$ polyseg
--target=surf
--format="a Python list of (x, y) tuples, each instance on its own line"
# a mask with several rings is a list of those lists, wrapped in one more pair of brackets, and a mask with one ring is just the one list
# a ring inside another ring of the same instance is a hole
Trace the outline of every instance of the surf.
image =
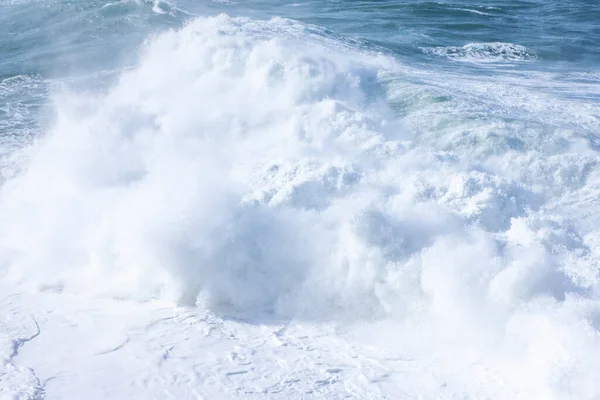
[[(251, 320), (265, 315), (286, 320), (390, 323), (400, 333), (393, 343), (412, 348), (424, 357), (438, 350), (446, 361), (439, 363), (441, 370), (469, 370), (455, 359), (474, 350), (485, 358), (476, 360), (521, 389), (541, 393), (566, 391), (552, 380), (556, 375), (590, 384), (598, 363), (587, 355), (600, 347), (597, 331), (597, 232), (585, 224), (576, 208), (597, 191), (597, 156), (587, 139), (598, 122), (584, 112), (596, 106), (533, 91), (530, 86), (514, 89), (510, 81), (487, 82), (429, 72), (404, 64), (387, 52), (367, 49), (317, 27), (283, 18), (266, 20), (221, 16), (196, 18), (184, 27), (148, 37), (135, 66), (123, 72), (108, 90), (60, 91), (54, 94), (55, 121), (47, 131), (21, 154), (17, 172), (0, 187), (0, 271), (3, 281), (31, 290), (64, 292), (147, 301), (157, 299)], [(581, 110), (577, 132), (562, 124), (565, 111)], [(526, 383), (508, 367), (516, 363), (531, 373)], [(505, 52), (492, 46), (492, 59), (506, 60)], [(490, 56), (486, 46), (474, 48), (476, 58)], [(509, 62), (523, 52), (517, 47)], [(568, 105), (560, 113), (555, 105)]]

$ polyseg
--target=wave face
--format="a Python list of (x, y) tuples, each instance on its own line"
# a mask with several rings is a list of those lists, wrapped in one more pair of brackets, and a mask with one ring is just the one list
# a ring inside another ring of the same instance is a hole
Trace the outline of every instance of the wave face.
[[(456, 364), (484, 353), (484, 364), (518, 393), (528, 392), (548, 399), (568, 394), (581, 399), (597, 393), (594, 374), (600, 367), (596, 354), (600, 348), (598, 286), (600, 282), (600, 236), (597, 229), (598, 157), (592, 135), (599, 128), (597, 103), (534, 91), (525, 81), (491, 82), (434, 74), (407, 67), (389, 56), (363, 50), (312, 26), (277, 18), (267, 21), (223, 16), (195, 19), (183, 28), (148, 39), (137, 66), (122, 73), (118, 81), (105, 91), (61, 92), (55, 99), (56, 117), (51, 129), (23, 153), (18, 173), (0, 188), (0, 272), (5, 280), (43, 290), (62, 290), (139, 299), (163, 298), (232, 315), (274, 315), (281, 318), (357, 321), (388, 318), (401, 324), (398, 343), (441, 352)], [(492, 48), (492, 58), (513, 53)]]

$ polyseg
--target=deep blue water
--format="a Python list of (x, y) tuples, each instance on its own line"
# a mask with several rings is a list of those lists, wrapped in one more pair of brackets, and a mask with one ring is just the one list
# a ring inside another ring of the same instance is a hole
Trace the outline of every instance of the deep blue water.
[(435, 47), (462, 46), (472, 43), (504, 42), (524, 46), (537, 54), (537, 61), (526, 68), (538, 69), (595, 71), (600, 61), (600, 3), (591, 0), (559, 1), (480, 1), (446, 2), (418, 1), (246, 1), (216, 2), (184, 1), (155, 4), (149, 1), (20, 1), (11, 0), (0, 3), (0, 77), (8, 77), (19, 74), (41, 74), (45, 76), (63, 76), (83, 68), (98, 69), (133, 61), (131, 53), (149, 33), (181, 26), (195, 16), (224, 13), (262, 18), (281, 16), (320, 26), (333, 33), (362, 41), (365, 45), (380, 46), (408, 62), (420, 62), (426, 65), (451, 64), (451, 60), (424, 54), (422, 48)]

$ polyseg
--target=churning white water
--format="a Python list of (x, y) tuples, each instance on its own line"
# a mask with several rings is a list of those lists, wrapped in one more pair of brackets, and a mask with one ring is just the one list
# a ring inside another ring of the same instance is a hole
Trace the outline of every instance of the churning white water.
[[(544, 76), (507, 75), (496, 80), (472, 79), (410, 67), (379, 51), (362, 49), (312, 26), (277, 18), (267, 21), (223, 16), (195, 19), (185, 27), (148, 38), (136, 67), (126, 70), (108, 90), (57, 91), (54, 96), (55, 119), (48, 131), (11, 161), (20, 171), (0, 187), (0, 274), (4, 282), (29, 289), (141, 300), (164, 299), (217, 313), (250, 319), (266, 316), (297, 321), (367, 323), (385, 343), (431, 362), (431, 372), (456, 382), (474, 396), (528, 395), (532, 398), (592, 398), (599, 394), (600, 304), (598, 297), (600, 256), (598, 152), (592, 134), (600, 129), (598, 102), (561, 96), (563, 87)], [(478, 61), (483, 47), (467, 47), (442, 52), (450, 58), (464, 53)], [(508, 62), (528, 50), (513, 46), (492, 56)], [(594, 90), (592, 85), (580, 80), (571, 87), (584, 93)], [(482, 385), (469, 383), (474, 363)]]

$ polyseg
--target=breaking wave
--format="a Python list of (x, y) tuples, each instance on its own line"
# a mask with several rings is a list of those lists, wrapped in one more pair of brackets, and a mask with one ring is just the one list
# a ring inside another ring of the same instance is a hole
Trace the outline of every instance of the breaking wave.
[[(21, 173), (0, 188), (0, 272), (5, 279), (42, 290), (64, 290), (141, 299), (166, 298), (226, 313), (267, 313), (290, 318), (331, 319), (391, 318), (408, 323), (405, 332), (445, 332), (434, 340), (441, 346), (485, 346), (509, 349), (504, 356), (535, 372), (527, 382), (512, 382), (538, 394), (562, 380), (589, 382), (599, 365), (590, 349), (600, 349), (600, 304), (596, 299), (600, 273), (600, 238), (592, 223), (581, 222), (594, 214), (600, 178), (595, 171), (599, 158), (584, 136), (558, 123), (547, 129), (534, 119), (544, 113), (574, 113), (574, 108), (548, 106), (545, 99), (528, 96), (529, 119), (501, 121), (492, 114), (482, 119), (444, 120), (465, 106), (448, 97), (439, 98), (411, 82), (398, 83), (404, 68), (388, 56), (365, 52), (322, 34), (313, 27), (283, 19), (265, 21), (223, 16), (197, 19), (179, 31), (171, 31), (148, 40), (137, 67), (123, 73), (118, 83), (105, 93), (62, 93), (55, 98), (56, 123), (26, 154)], [(450, 57), (484, 60), (519, 60), (535, 57), (529, 49), (509, 44), (481, 44), (437, 51)], [(582, 126), (594, 130), (599, 122), (581, 113)], [(583, 384), (577, 387), (583, 397), (594, 389)], [(408, 118), (399, 118), (398, 106)]]

